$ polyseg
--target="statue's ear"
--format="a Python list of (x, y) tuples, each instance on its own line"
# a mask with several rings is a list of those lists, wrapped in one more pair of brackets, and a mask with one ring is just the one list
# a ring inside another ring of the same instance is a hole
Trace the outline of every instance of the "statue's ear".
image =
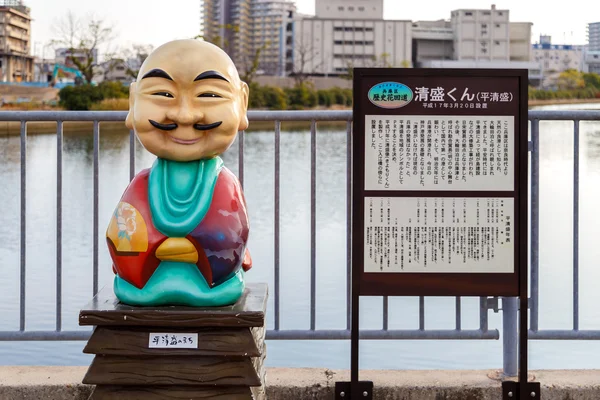
[(134, 101), (135, 87), (136, 83), (132, 82), (129, 87), (129, 110), (126, 119), (125, 124), (128, 129), (133, 129), (133, 111), (134, 105), (135, 99)]
[(240, 97), (239, 101), (240, 109), (240, 125), (237, 131), (242, 131), (247, 129), (249, 125), (247, 114), (249, 97), (249, 87), (245, 82), (241, 82), (240, 89)]

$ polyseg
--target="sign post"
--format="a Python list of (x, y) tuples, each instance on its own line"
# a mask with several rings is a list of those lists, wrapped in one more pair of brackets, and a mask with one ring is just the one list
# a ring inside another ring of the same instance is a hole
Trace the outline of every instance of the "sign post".
[(539, 383), (527, 383), (527, 179), (528, 153), (527, 120), (527, 70), (465, 69), (377, 69), (355, 68), (354, 73), (353, 185), (352, 236), (352, 287), (351, 382), (340, 383), (335, 398), (363, 399), (372, 397), (372, 383), (358, 381), (359, 319), (359, 296), (520, 296), (520, 382), (505, 382), (503, 386), (504, 398), (539, 399)]

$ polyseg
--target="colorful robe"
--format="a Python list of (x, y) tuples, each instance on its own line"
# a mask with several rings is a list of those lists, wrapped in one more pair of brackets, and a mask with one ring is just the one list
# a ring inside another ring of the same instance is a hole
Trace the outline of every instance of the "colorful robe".
[[(242, 268), (245, 272), (251, 268), (252, 261), (246, 247), (249, 233), (248, 218), (245, 199), (239, 182), (236, 176), (222, 165), (222, 161), (218, 160), (219, 164), (214, 185), (201, 190), (212, 190), (212, 195), (207, 192), (209, 204), (208, 209), (197, 224), (184, 235), (175, 236), (184, 237), (192, 243), (197, 253), (196, 265), (210, 287), (216, 287), (235, 275)], [(136, 175), (125, 191), (114, 213), (107, 231), (107, 242), (113, 262), (113, 271), (124, 280), (139, 289), (143, 288), (161, 263), (155, 252), (167, 238), (168, 233), (162, 232), (157, 228), (157, 216), (152, 214), (149, 193), (150, 169), (145, 169)]]

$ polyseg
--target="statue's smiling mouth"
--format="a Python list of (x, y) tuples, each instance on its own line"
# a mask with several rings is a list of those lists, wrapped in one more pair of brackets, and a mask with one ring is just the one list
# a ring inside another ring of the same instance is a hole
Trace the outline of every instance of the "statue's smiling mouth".
[[(164, 124), (157, 122), (153, 120), (149, 119), (150, 124), (156, 128), (165, 131), (170, 131), (175, 130), (178, 126), (176, 123)], [(221, 125), (223, 121), (219, 121), (214, 123), (208, 124), (199, 124), (197, 123), (193, 125), (194, 129), (202, 131), (213, 129)], [(202, 138), (200, 137), (189, 140), (176, 138), (170, 135), (167, 135), (171, 140), (179, 144), (185, 144), (187, 145), (196, 143)]]

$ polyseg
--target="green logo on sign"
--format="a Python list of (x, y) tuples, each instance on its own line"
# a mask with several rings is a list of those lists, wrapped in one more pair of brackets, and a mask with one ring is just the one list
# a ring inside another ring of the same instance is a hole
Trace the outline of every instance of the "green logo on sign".
[(409, 87), (403, 84), (395, 82), (383, 82), (374, 86), (369, 90), (368, 95), (369, 100), (375, 105), (382, 108), (391, 109), (403, 107), (409, 103), (413, 98), (413, 92)]

